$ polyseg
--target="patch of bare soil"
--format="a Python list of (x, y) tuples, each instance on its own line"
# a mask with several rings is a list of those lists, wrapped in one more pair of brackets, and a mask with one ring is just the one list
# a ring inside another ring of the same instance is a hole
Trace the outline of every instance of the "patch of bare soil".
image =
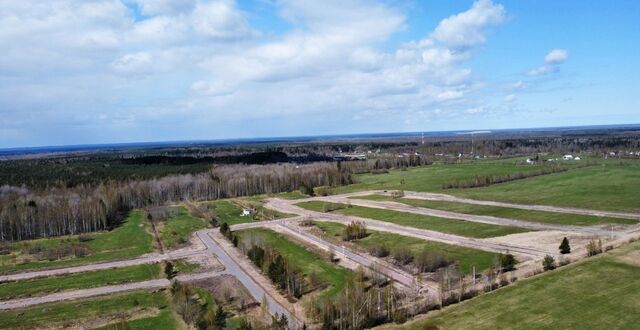
[(547, 252), (552, 255), (559, 253), (559, 247), (564, 237), (568, 237), (572, 251), (573, 251), (579, 248), (583, 248), (592, 240), (598, 240), (597, 236), (582, 234), (570, 233), (558, 231), (532, 231), (534, 232), (529, 232), (514, 234), (498, 237), (483, 239), (484, 241), (515, 245), (524, 247), (528, 247)]
[(229, 275), (221, 275), (216, 277), (199, 280), (192, 283), (198, 286), (208, 290), (212, 295), (217, 304), (221, 304), (234, 310), (240, 312), (256, 307), (260, 304), (253, 299), (253, 298), (242, 284), (235, 276)]

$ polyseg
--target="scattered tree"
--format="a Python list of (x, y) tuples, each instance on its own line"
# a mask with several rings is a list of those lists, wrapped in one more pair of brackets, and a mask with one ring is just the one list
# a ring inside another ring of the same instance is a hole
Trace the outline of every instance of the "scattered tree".
[(563, 254), (569, 254), (571, 251), (570, 245), (568, 240), (567, 237), (564, 237), (559, 247), (560, 252)]
[(555, 259), (550, 255), (546, 255), (543, 260), (542, 265), (543, 263), (543, 269), (546, 271), (552, 270), (556, 268)]

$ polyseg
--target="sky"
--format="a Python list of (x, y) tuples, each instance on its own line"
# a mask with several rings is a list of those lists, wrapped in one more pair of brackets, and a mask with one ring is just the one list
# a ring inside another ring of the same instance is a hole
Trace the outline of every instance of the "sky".
[(335, 134), (516, 128), (640, 123), (640, 1), (522, 0), (192, 0), (3, 0), (0, 4), (0, 148), (10, 147), (320, 135)]

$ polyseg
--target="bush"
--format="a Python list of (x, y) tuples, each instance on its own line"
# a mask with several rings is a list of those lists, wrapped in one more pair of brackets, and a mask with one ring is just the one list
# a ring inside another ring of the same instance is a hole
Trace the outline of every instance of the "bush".
[(440, 268), (445, 267), (453, 263), (454, 261), (450, 259), (439, 253), (431, 251), (425, 249), (417, 255), (414, 259), (414, 263), (420, 272), (433, 272)]
[(513, 271), (517, 262), (515, 258), (512, 254), (509, 253), (505, 254), (500, 253), (498, 257), (502, 270), (506, 272), (511, 271)]
[(343, 232), (342, 237), (343, 241), (349, 241), (363, 238), (367, 236), (366, 225), (364, 222), (357, 221), (353, 221), (348, 225), (346, 226)]
[(550, 255), (546, 255), (543, 260), (543, 269), (546, 271), (552, 270), (556, 268), (555, 259)]
[(589, 242), (586, 247), (587, 251), (587, 256), (594, 256), (598, 254), (602, 253), (602, 243), (600, 239), (597, 244), (594, 240), (591, 241)]
[(405, 246), (399, 246), (392, 252), (392, 256), (399, 264), (404, 265), (405, 265), (411, 262), (414, 258), (410, 250)]
[(172, 279), (176, 276), (176, 272), (172, 263), (168, 261), (165, 264), (165, 266), (164, 271), (167, 278), (167, 279), (171, 280)]
[(385, 244), (382, 244), (371, 247), (369, 251), (371, 255), (381, 258), (387, 257), (390, 253), (388, 248)]
[(407, 313), (406, 309), (400, 308), (393, 312), (392, 319), (394, 323), (398, 324), (402, 324), (406, 322), (407, 320)]
[(80, 242), (88, 242), (94, 239), (93, 238), (91, 235), (83, 234), (82, 234), (78, 236), (79, 243)]

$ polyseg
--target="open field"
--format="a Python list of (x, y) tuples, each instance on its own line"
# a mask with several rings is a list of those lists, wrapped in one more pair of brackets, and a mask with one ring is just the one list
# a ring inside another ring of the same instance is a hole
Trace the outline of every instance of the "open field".
[(172, 249), (187, 243), (192, 233), (200, 229), (206, 228), (207, 225), (203, 219), (192, 216), (188, 211), (185, 206), (176, 206), (178, 207), (173, 207), (175, 214), (169, 218), (161, 222), (162, 226), (160, 229), (160, 238), (165, 248)]
[(4, 329), (34, 328), (39, 327), (45, 328), (55, 326), (65, 328), (82, 323), (94, 324), (98, 326), (103, 325), (99, 320), (110, 320), (117, 323), (121, 315), (134, 316), (149, 315), (139, 319), (128, 321), (128, 325), (133, 329), (177, 329), (177, 321), (172, 317), (165, 294), (161, 292), (153, 293), (143, 291), (105, 297), (99, 297), (69, 302), (55, 303), (37, 306), (30, 308), (0, 312), (0, 323)]
[(22, 281), (0, 283), (0, 300), (12, 299), (75, 289), (85, 289), (109, 285), (143, 281), (162, 277), (160, 266), (157, 264), (145, 264), (140, 265), (92, 272)]
[(640, 212), (640, 161), (622, 163), (626, 165), (609, 164), (543, 176), (481, 188), (448, 191), (453, 195), (477, 199), (484, 199), (527, 204), (537, 204), (631, 212)]
[(636, 242), (604, 254), (525, 280), (493, 292), (447, 308), (439, 312), (432, 312), (422, 319), (404, 326), (389, 326), (389, 328), (399, 328), (422, 329), (427, 324), (433, 324), (443, 329), (499, 329), (512, 328), (535, 329), (631, 329), (640, 324), (640, 282), (637, 277), (640, 272), (640, 242)]
[(491, 161), (482, 160), (478, 161), (471, 161), (454, 164), (437, 164), (426, 166), (411, 168), (404, 170), (390, 170), (389, 173), (381, 174), (364, 174), (356, 176), (358, 183), (343, 187), (339, 187), (335, 189), (335, 193), (341, 193), (365, 190), (377, 190), (382, 189), (403, 190), (437, 192), (443, 191), (442, 185), (449, 182), (468, 180), (472, 180), (477, 176), (504, 175), (539, 170), (545, 168), (544, 166), (534, 165), (516, 165), (514, 160), (493, 160)]
[(350, 271), (340, 267), (330, 262), (325, 258), (292, 241), (283, 235), (268, 229), (257, 228), (243, 230), (235, 232), (240, 236), (241, 241), (250, 237), (254, 240), (274, 249), (277, 251), (291, 263), (298, 268), (308, 277), (314, 274), (331, 286), (321, 294), (325, 296), (332, 296), (341, 291), (343, 286), (352, 274)]
[[(471, 273), (474, 266), (478, 272), (490, 267), (497, 255), (498, 254), (468, 248), (436, 242), (428, 241), (396, 234), (370, 230), (367, 230), (368, 234), (367, 237), (353, 241), (354, 244), (368, 251), (371, 248), (384, 245), (391, 251), (401, 246), (409, 248), (414, 255), (425, 250), (437, 252), (456, 261), (460, 270), (466, 273)], [(338, 223), (315, 221), (313, 223), (328, 235), (340, 238), (346, 226)]]
[(582, 215), (541, 211), (527, 210), (511, 208), (441, 201), (436, 201), (406, 198), (394, 198), (390, 196), (380, 195), (369, 195), (365, 196), (350, 197), (356, 199), (364, 199), (378, 201), (390, 201), (402, 203), (413, 206), (454, 212), (468, 214), (488, 216), (543, 223), (563, 225), (589, 226), (607, 224), (637, 224), (636, 220), (620, 218), (589, 216), (591, 215)]
[[(514, 227), (493, 225), (459, 220), (455, 220), (433, 217), (410, 213), (356, 206), (349, 206), (343, 205), (346, 207), (333, 211), (333, 212), (345, 215), (362, 217), (377, 220), (394, 223), (400, 225), (458, 235), (467, 237), (478, 238), (484, 238), (502, 236), (517, 233), (527, 232), (531, 230)], [(298, 206), (314, 211), (323, 212), (331, 203), (319, 201), (312, 201), (295, 204)]]
[[(80, 242), (79, 235), (42, 239), (8, 243), (11, 254), (0, 256), (0, 273), (42, 268), (54, 268), (74, 266), (110, 260), (133, 258), (153, 251), (152, 235), (147, 231), (148, 223), (143, 219), (143, 213), (140, 209), (131, 212), (120, 226), (108, 232), (85, 234), (90, 239), (85, 242)], [(71, 246), (80, 244), (88, 249), (89, 254), (83, 257), (76, 257), (72, 256), (59, 260), (50, 261), (48, 260), (38, 261), (35, 256), (28, 252), (33, 251), (47, 250), (72, 247)]]
[(242, 209), (233, 203), (229, 200), (218, 200), (216, 201), (212, 201), (206, 202), (209, 206), (213, 208), (213, 211), (216, 215), (219, 223), (226, 223), (229, 225), (233, 225), (237, 224), (251, 222), (253, 217), (246, 217), (240, 216)]
[(601, 164), (590, 167), (570, 170), (566, 172), (550, 174), (477, 188), (461, 189), (442, 189), (442, 183), (471, 180), (476, 176), (493, 175), (501, 175), (538, 170), (543, 167), (535, 165), (516, 165), (511, 161), (483, 161), (454, 164), (438, 164), (402, 170), (391, 170), (385, 174), (364, 174), (356, 176), (358, 183), (334, 189), (336, 193), (352, 192), (366, 190), (405, 190), (427, 192), (439, 192), (469, 198), (527, 204), (537, 204), (616, 211), (635, 212), (640, 211), (640, 161), (610, 161), (600, 160)]

